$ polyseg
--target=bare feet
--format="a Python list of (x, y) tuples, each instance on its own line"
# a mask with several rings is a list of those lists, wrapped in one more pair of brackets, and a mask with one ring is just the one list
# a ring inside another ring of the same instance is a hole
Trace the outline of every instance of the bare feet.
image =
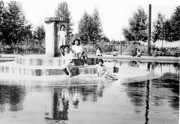
[(69, 77), (72, 77), (72, 73), (69, 73)]

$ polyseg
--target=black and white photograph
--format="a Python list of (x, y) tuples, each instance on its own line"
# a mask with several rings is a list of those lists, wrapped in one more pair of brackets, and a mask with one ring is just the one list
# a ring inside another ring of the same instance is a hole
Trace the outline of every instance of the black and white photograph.
[(0, 0), (0, 124), (179, 124), (179, 94), (180, 72), (180, 2), (177, 0)]

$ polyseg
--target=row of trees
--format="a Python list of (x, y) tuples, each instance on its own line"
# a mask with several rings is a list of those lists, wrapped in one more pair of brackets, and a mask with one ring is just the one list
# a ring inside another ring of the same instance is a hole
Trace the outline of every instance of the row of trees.
[[(28, 45), (33, 45), (38, 42), (42, 46), (44, 43), (45, 31), (43, 26), (39, 26), (32, 32), (32, 25), (28, 23), (26, 19), (22, 10), (22, 7), (20, 3), (16, 1), (11, 1), (5, 6), (4, 2), (0, 0), (0, 44), (4, 44), (15, 47), (21, 44)], [(57, 10), (55, 10), (55, 16), (58, 17), (63, 16), (69, 19), (67, 31), (68, 41), (74, 39), (71, 37), (77, 36), (81, 39), (83, 44), (96, 44), (100, 42), (100, 41), (104, 41), (108, 42), (110, 41), (103, 33), (102, 25), (99, 12), (96, 8), (91, 14), (84, 12), (78, 24), (78, 34), (74, 35), (72, 26), (73, 26), (71, 13), (69, 11), (67, 2), (62, 2), (57, 5)], [(175, 41), (180, 40), (180, 6), (178, 6), (175, 11), (172, 15), (170, 19), (166, 19), (165, 16), (159, 13), (158, 17), (156, 22), (154, 22), (153, 41), (160, 40)], [(124, 28), (123, 33), (125, 37), (129, 41), (147, 41), (148, 36), (147, 35), (147, 29), (148, 23), (147, 16), (143, 8), (138, 8), (138, 10), (129, 21), (129, 28)]]
[[(32, 25), (28, 23), (22, 10), (22, 7), (20, 3), (16, 1), (12, 1), (8, 3), (7, 2), (7, 7), (3, 1), (0, 1), (0, 44), (1, 50), (4, 45), (12, 46), (10, 47), (14, 50), (19, 47), (23, 45), (33, 45), (34, 47), (34, 43), (37, 42), (44, 40), (45, 33), (44, 28), (43, 26), (38, 26), (33, 32), (32, 29)], [(11, 52), (15, 52), (17, 51), (13, 51)]]
[(4, 43), (9, 44), (15, 43), (15, 44), (24, 40), (32, 35), (31, 32), (31, 25), (27, 23), (24, 15), (22, 11), (21, 6), (18, 2), (14, 1), (9, 2), (6, 8), (5, 5), (3, 1), (0, 1), (0, 36), (1, 42), (4, 41)]
[(55, 12), (56, 17), (65, 16), (63, 17), (68, 18), (69, 21), (67, 25), (67, 31), (68, 41), (73, 40), (75, 38), (80, 38), (83, 44), (96, 44), (96, 42), (98, 42), (102, 40), (108, 42), (109, 42), (109, 40), (103, 33), (102, 25), (99, 12), (98, 9), (94, 9), (94, 10), (91, 15), (86, 12), (84, 12), (81, 19), (80, 20), (78, 24), (78, 30), (77, 34), (73, 34), (73, 30), (72, 26), (74, 25), (72, 21), (72, 17), (68, 7), (68, 4), (66, 2), (62, 2), (58, 4), (58, 7), (56, 11)]
[(84, 12), (81, 19), (80, 20), (78, 24), (78, 30), (77, 34), (73, 34), (73, 30), (72, 26), (74, 25), (72, 21), (72, 17), (68, 7), (68, 4), (65, 2), (60, 2), (56, 11), (55, 10), (55, 15), (56, 17), (60, 17), (62, 16), (68, 19), (69, 21), (67, 25), (67, 35), (68, 41), (73, 40), (75, 38), (80, 38), (83, 44), (96, 44), (96, 42), (98, 42), (102, 40), (107, 42), (110, 40), (105, 36), (103, 34), (102, 24), (101, 22), (100, 15), (97, 9), (94, 9), (93, 13), (91, 14), (86, 13), (88, 12)]
[[(180, 40), (180, 6), (177, 6), (175, 10), (170, 19), (166, 19), (165, 16), (160, 13), (159, 12), (157, 20), (154, 23), (153, 28), (154, 26), (154, 30), (152, 34), (152, 39), (154, 42), (158, 40), (165, 40), (171, 42)], [(147, 32), (148, 23), (147, 16), (143, 8), (139, 7), (137, 11), (137, 12), (134, 13), (132, 18), (130, 18), (129, 23), (129, 27), (123, 29), (123, 33), (127, 41), (147, 41), (148, 36), (147, 34), (148, 30)]]
[(158, 18), (154, 25), (155, 31), (153, 32), (154, 40), (154, 41), (159, 40), (164, 40), (172, 42), (172, 41), (176, 41), (180, 40), (180, 6), (178, 6), (175, 11), (172, 15), (170, 19), (166, 19), (165, 16), (160, 13), (158, 14)]
[[(36, 49), (44, 48), (45, 34), (45, 30), (43, 25), (37, 26), (33, 31), (32, 28), (33, 28), (31, 24), (29, 24), (24, 15), (22, 7), (20, 2), (14, 1), (8, 2), (6, 6), (3, 1), (0, 1), (0, 51), (2, 51), (2, 47), (6, 46), (10, 46), (13, 51), (10, 52), (16, 52), (19, 50), (16, 48), (19, 48), (23, 46), (31, 48), (38, 47), (40, 47)], [(55, 12), (56, 17), (60, 17), (62, 15), (70, 19), (69, 20), (67, 31), (68, 31), (68, 39), (72, 34), (72, 25), (70, 12), (68, 11), (68, 7), (67, 3), (64, 2), (59, 4), (56, 11)], [(33, 51), (34, 49), (30, 50)]]
[[(11, 49), (15, 49), (15, 47), (19, 47), (23, 45), (26, 46), (30, 45), (34, 47), (34, 44), (39, 43), (41, 46), (44, 45), (45, 31), (43, 25), (36, 27), (34, 31), (31, 29), (33, 28), (31, 24), (29, 24), (24, 15), (22, 7), (20, 2), (14, 1), (8, 2), (6, 6), (3, 1), (0, 1), (0, 44), (7, 45), (8, 45), (14, 48)], [(101, 41), (101, 39), (108, 42), (109, 40), (107, 37), (103, 36), (102, 24), (101, 22), (99, 13), (97, 9), (94, 9), (93, 13), (89, 15), (86, 11), (82, 16), (82, 17), (79, 22), (78, 27), (78, 33), (74, 36), (73, 31), (72, 25), (73, 26), (71, 13), (69, 12), (68, 5), (66, 2), (62, 2), (60, 3), (59, 3), (56, 10), (55, 11), (55, 16), (58, 17), (65, 16), (63, 17), (68, 18), (69, 21), (67, 25), (67, 35), (68, 41), (73, 40), (73, 37), (77, 37), (81, 39), (83, 44), (96, 44), (97, 41)]]

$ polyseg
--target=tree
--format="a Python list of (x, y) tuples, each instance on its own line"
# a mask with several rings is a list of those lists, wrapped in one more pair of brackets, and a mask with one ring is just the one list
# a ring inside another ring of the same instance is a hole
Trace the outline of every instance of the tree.
[(86, 12), (85, 11), (82, 17), (79, 22), (78, 29), (78, 35), (82, 40), (84, 44), (91, 43), (94, 45), (101, 40), (102, 36), (102, 24), (101, 22), (99, 13), (97, 9), (94, 9), (94, 11), (92, 15), (91, 15)]
[(172, 42), (173, 40), (173, 33), (174, 35), (172, 27), (170, 20), (166, 20), (164, 24), (164, 30), (165, 34), (164, 32), (165, 38), (165, 40), (168, 41)]
[(68, 41), (69, 41), (73, 31), (72, 26), (73, 26), (71, 13), (69, 12), (68, 5), (66, 2), (62, 2), (58, 4), (58, 8), (55, 12), (56, 17), (60, 17), (63, 16), (63, 17), (68, 19), (69, 21), (67, 24), (67, 35)]
[(35, 40), (36, 39), (39, 41), (43, 41), (45, 37), (45, 30), (43, 25), (39, 26), (35, 29), (33, 36)]
[(16, 44), (26, 39), (27, 37), (32, 35), (31, 30), (31, 25), (29, 24), (27, 24), (27, 22), (23, 13), (22, 8), (20, 3), (16, 1), (10, 1), (12, 2), (8, 3), (7, 12), (7, 17), (5, 18), (4, 29), (5, 29), (3, 33), (4, 33), (4, 36), (6, 40), (5, 42), (6, 44), (10, 44), (12, 43)]
[(7, 12), (4, 5), (5, 5), (3, 1), (0, 1), (0, 39), (1, 45), (5, 39), (4, 35), (6, 27), (5, 29), (5, 26), (6, 20), (5, 20), (7, 17)]
[(179, 6), (177, 7), (176, 7), (175, 11), (171, 17), (170, 21), (173, 33), (173, 35), (172, 40), (175, 41), (180, 40), (180, 6)]
[(110, 42), (109, 38), (108, 37), (103, 35), (101, 38), (101, 41), (106, 42)]
[(102, 36), (102, 23), (101, 22), (99, 13), (97, 9), (94, 9), (93, 16), (92, 17), (93, 23), (92, 27), (93, 26), (93, 44), (96, 44), (94, 42), (99, 41), (100, 41), (100, 40)]
[(165, 16), (160, 13), (158, 13), (158, 17), (155, 23), (154, 24), (153, 40), (154, 41), (161, 40), (165, 40), (165, 23), (166, 19), (165, 21)]
[(148, 36), (147, 35), (147, 16), (143, 8), (139, 7), (137, 11), (137, 13), (136, 11), (131, 19), (130, 17), (129, 24), (129, 28), (123, 28), (123, 33), (125, 37), (128, 41), (137, 41), (141, 40), (143, 41), (147, 41)]
[(78, 27), (78, 36), (82, 39), (82, 43), (84, 44), (88, 44), (90, 40), (91, 41), (92, 40), (92, 36), (90, 35), (94, 34), (92, 32), (93, 28), (92, 27), (93, 23), (91, 15), (90, 15), (86, 12), (85, 11), (82, 17), (79, 22)]
[(153, 35), (153, 39), (154, 41), (158, 40), (162, 40), (171, 41), (169, 42), (180, 40), (180, 6), (178, 6), (175, 11), (172, 15), (170, 19), (169, 20), (165, 19), (165, 16), (160, 13), (158, 14), (158, 18), (154, 25), (155, 31), (154, 29)]

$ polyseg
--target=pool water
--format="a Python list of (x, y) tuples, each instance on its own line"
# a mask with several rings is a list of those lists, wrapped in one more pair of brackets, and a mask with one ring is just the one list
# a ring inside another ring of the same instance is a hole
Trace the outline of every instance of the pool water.
[[(32, 83), (21, 82), (21, 83), (5, 80), (0, 80), (0, 124), (71, 124), (145, 124), (178, 124), (179, 118), (179, 81), (180, 67), (179, 63), (135, 62), (137, 61), (125, 62), (119, 61), (114, 65), (116, 66), (113, 70), (115, 74), (120, 71), (119, 67), (130, 67), (147, 70), (153, 73), (160, 75), (159, 78), (149, 80), (129, 82), (115, 81), (99, 79), (83, 82), (80, 79), (75, 81), (72, 85), (70, 79), (65, 83), (56, 82), (48, 85), (36, 82)], [(113, 64), (111, 62), (104, 64)]]

